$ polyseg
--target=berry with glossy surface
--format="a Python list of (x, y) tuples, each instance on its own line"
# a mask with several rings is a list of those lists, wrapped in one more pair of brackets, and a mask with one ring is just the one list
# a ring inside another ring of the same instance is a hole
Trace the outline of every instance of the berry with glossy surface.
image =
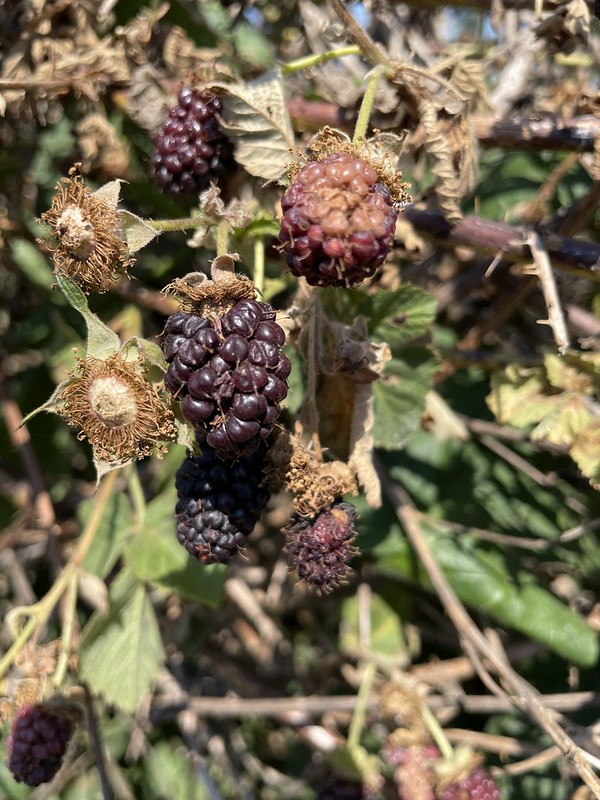
[(280, 229), (280, 240), (287, 255), (287, 263), (293, 274), (305, 277), (309, 284), (317, 286), (355, 286), (373, 274), (391, 251), (398, 212), (394, 206), (389, 191), (378, 179), (377, 172), (365, 161), (345, 153), (331, 154), (322, 161), (308, 164), (297, 175), (281, 201), (283, 213)]
[(322, 512), (314, 518), (308, 519), (295, 514), (291, 523), (286, 530), (287, 543), (286, 547), (291, 567), (301, 580), (314, 586), (322, 593), (328, 593), (346, 581), (351, 571), (349, 560), (358, 552), (352, 543), (356, 535), (354, 524), (358, 516), (353, 504), (338, 502), (332, 506), (330, 510)]
[(219, 451), (224, 458), (232, 458), (256, 448), (259, 442), (269, 437), (288, 391), (286, 381), (291, 369), (290, 361), (281, 350), (285, 337), (284, 331), (274, 320), (275, 312), (268, 304), (252, 300), (241, 300), (217, 320), (213, 321), (192, 313), (178, 312), (169, 318), (165, 327), (162, 349), (168, 365), (165, 381), (166, 388), (181, 402), (182, 413), (194, 426), (207, 432), (207, 444)]
[(21, 708), (13, 721), (7, 741), (8, 768), (16, 780), (32, 787), (51, 781), (61, 767), (65, 753), (74, 730), (72, 722), (65, 718), (49, 713), (40, 706), (29, 704)]
[(190, 87), (183, 87), (179, 92), (177, 103), (172, 107), (154, 139), (155, 150), (151, 160), (154, 177), (160, 189), (174, 195), (190, 195), (208, 188), (210, 181), (218, 179), (231, 161), (231, 146), (222, 131), (215, 115), (221, 108), (221, 101), (210, 92), (202, 92)]
[(234, 554), (245, 544), (269, 498), (269, 492), (261, 486), (266, 445), (262, 444), (252, 453), (233, 461), (224, 461), (218, 457), (214, 449), (206, 445), (206, 441), (199, 440), (201, 455), (187, 457), (176, 475), (176, 486), (178, 495), (176, 531), (179, 542), (193, 556), (203, 563), (228, 563)]

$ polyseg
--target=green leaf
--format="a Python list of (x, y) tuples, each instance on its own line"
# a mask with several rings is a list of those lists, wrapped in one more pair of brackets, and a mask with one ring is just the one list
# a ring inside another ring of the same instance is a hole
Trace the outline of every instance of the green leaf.
[[(121, 493), (112, 493), (98, 528), (92, 544), (83, 563), (83, 570), (103, 578), (110, 572), (121, 552), (132, 529), (132, 522), (131, 507), (127, 496)], [(96, 499), (92, 498), (81, 503), (78, 509), (78, 517), (83, 527), (92, 513), (96, 503)]]
[(209, 795), (204, 785), (199, 781), (194, 769), (193, 763), (182, 748), (165, 741), (158, 741), (149, 750), (144, 762), (147, 784), (143, 797), (148, 798), (185, 798), (185, 800), (209, 800)]
[(382, 377), (372, 385), (375, 407), (375, 422), (373, 432), (375, 446), (389, 450), (401, 449), (411, 432), (419, 425), (427, 393), (433, 385), (433, 376), (438, 366), (430, 351), (424, 348), (416, 348), (407, 354), (407, 359), (394, 359), (386, 364)]
[(436, 307), (435, 298), (424, 290), (409, 284), (404, 284), (395, 291), (379, 291), (367, 298), (368, 302), (360, 305), (357, 313), (365, 314), (369, 321), (369, 330), (377, 340), (388, 342), (394, 356), (404, 346), (424, 335), (435, 319)]
[(82, 678), (88, 682), (93, 692), (102, 695), (108, 703), (112, 703), (128, 712), (133, 713), (144, 695), (149, 692), (160, 671), (165, 655), (155, 614), (144, 585), (136, 581), (130, 572), (125, 569), (110, 587), (110, 610), (108, 617), (94, 612), (82, 635), (80, 669)]
[(30, 242), (24, 239), (18, 239), (11, 242), (10, 248), (12, 257), (22, 273), (34, 284), (44, 289), (50, 289), (54, 281), (53, 272), (49, 262), (40, 252), (38, 248)]
[(126, 210), (120, 210), (118, 214), (122, 232), (130, 253), (135, 253), (144, 247), (159, 235), (159, 231), (154, 228), (150, 225), (142, 218)]
[[(399, 657), (406, 653), (406, 647), (402, 633), (401, 621), (396, 610), (378, 595), (372, 594), (369, 601), (370, 631), (369, 651), (378, 655), (390, 657), (397, 661)], [(341, 648), (355, 655), (363, 650), (361, 646), (359, 628), (359, 614), (358, 599), (356, 595), (345, 600), (342, 607), (342, 616), (344, 623), (343, 632), (340, 641)]]
[(119, 337), (94, 314), (90, 311), (86, 297), (82, 290), (73, 282), (59, 274), (55, 277), (58, 285), (71, 306), (83, 316), (87, 327), (88, 335), (86, 350), (86, 355), (92, 357), (104, 360), (118, 351), (121, 345)]
[(261, 69), (267, 69), (273, 62), (274, 47), (264, 35), (255, 27), (244, 21), (239, 24), (234, 28), (233, 35), (234, 44), (240, 57), (248, 63)]
[(127, 563), (138, 579), (149, 581), (160, 587), (177, 593), (189, 599), (213, 606), (219, 604), (227, 570), (221, 565), (203, 565), (194, 559), (178, 544), (175, 533), (175, 522), (174, 511), (176, 500), (174, 489), (171, 488), (160, 495), (147, 506), (143, 528), (126, 548), (125, 557)]
[[(448, 581), (463, 603), (479, 611), (484, 611), (499, 622), (545, 644), (553, 651), (573, 663), (583, 667), (592, 667), (597, 663), (599, 652), (597, 635), (583, 618), (563, 604), (553, 595), (533, 582), (534, 578), (530, 572), (514, 568), (501, 553), (477, 547), (472, 538), (462, 533), (460, 538), (444, 530), (441, 522), (439, 527), (423, 526), (423, 531), (436, 558)], [(399, 576), (429, 584), (421, 568), (415, 573), (409, 546), (398, 525), (394, 523), (390, 534), (374, 551), (377, 558), (377, 570), (383, 574)], [(363, 517), (362, 524), (369, 524)]]

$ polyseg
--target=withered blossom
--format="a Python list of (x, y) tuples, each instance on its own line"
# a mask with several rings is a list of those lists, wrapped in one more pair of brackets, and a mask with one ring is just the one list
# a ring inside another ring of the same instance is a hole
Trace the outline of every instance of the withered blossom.
[(57, 396), (57, 411), (70, 425), (81, 428), (78, 438), (88, 439), (93, 449), (95, 460), (121, 464), (131, 460), (144, 458), (155, 450), (160, 454), (165, 450), (165, 441), (174, 439), (175, 431), (172, 413), (162, 400), (156, 387), (149, 383), (139, 362), (125, 361), (120, 355), (116, 354), (105, 360), (94, 358), (78, 359), (77, 366)]
[(57, 185), (50, 209), (42, 214), (42, 220), (51, 227), (53, 240), (48, 245), (53, 255), (55, 271), (73, 280), (87, 293), (91, 291), (106, 292), (117, 278), (126, 272), (128, 266), (134, 262), (127, 244), (122, 237), (117, 209), (99, 197), (87, 186), (75, 166), (69, 172), (69, 176), (62, 178)]

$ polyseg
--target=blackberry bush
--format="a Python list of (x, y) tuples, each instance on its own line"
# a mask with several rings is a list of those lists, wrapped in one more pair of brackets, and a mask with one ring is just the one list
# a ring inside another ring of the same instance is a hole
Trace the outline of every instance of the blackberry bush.
[(288, 552), (290, 564), (301, 580), (314, 586), (322, 593), (327, 593), (344, 583), (351, 571), (349, 561), (358, 551), (352, 544), (356, 534), (354, 524), (357, 518), (356, 508), (350, 503), (338, 502), (332, 506), (330, 510), (322, 512), (314, 518), (304, 518), (295, 514), (286, 531)]
[(178, 495), (176, 531), (178, 539), (190, 554), (203, 563), (208, 564), (217, 562), (228, 563), (233, 555), (243, 546), (256, 523), (269, 498), (269, 492), (261, 486), (263, 465), (267, 447), (264, 443), (255, 451), (234, 461), (223, 461), (202, 438), (199, 443), (201, 448), (200, 455), (187, 457), (177, 473), (176, 484)]
[(363, 160), (346, 153), (328, 155), (323, 161), (310, 163), (298, 173), (281, 201), (283, 213), (280, 232), (280, 240), (287, 255), (287, 264), (294, 275), (305, 277), (309, 284), (316, 286), (355, 286), (373, 274), (391, 251), (398, 212), (394, 206), (388, 188), (379, 181), (376, 170)]
[(197, 193), (208, 187), (211, 180), (215, 180), (222, 176), (227, 165), (231, 164), (231, 146), (222, 131), (215, 115), (221, 108), (220, 100), (210, 92), (202, 92), (187, 86), (180, 90), (177, 103), (169, 110), (168, 115), (154, 139), (155, 150), (151, 162), (154, 176), (159, 188), (174, 195), (183, 195)]
[(8, 767), (16, 780), (30, 786), (34, 787), (52, 780), (62, 765), (63, 759), (74, 730), (73, 724), (69, 719), (51, 714), (39, 705), (26, 704), (22, 707), (13, 721), (7, 741)]
[(483, 767), (477, 767), (457, 783), (452, 784), (444, 788), (439, 796), (441, 800), (501, 800), (501, 796), (500, 791), (495, 782), (488, 772)]
[(287, 379), (291, 368), (289, 360), (280, 350), (285, 340), (284, 330), (275, 322), (275, 311), (268, 304), (252, 300), (241, 300), (216, 321), (192, 313), (178, 312), (169, 318), (164, 331), (163, 352), (169, 365), (165, 379), (166, 388), (181, 401), (182, 412), (186, 419), (198, 428), (207, 430), (207, 444), (227, 458), (250, 452), (259, 442), (268, 438), (281, 409), (280, 403), (287, 395)]

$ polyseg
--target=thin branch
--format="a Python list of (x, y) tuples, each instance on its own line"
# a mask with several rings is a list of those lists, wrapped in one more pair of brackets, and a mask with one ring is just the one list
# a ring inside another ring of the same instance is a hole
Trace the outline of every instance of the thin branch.
[(535, 274), (539, 278), (547, 307), (548, 315), (548, 320), (538, 320), (538, 324), (548, 324), (551, 328), (560, 354), (564, 355), (570, 344), (570, 340), (550, 260), (538, 234), (532, 231), (527, 235), (527, 242), (533, 258), (533, 267), (530, 274)]
[(486, 148), (497, 147), (513, 150), (574, 150), (582, 152), (592, 152), (596, 140), (600, 134), (600, 118), (589, 115), (574, 118), (560, 119), (553, 116), (542, 119), (534, 119), (521, 117), (515, 118), (494, 120), (483, 118), (472, 119), (473, 132), (482, 147)]
[(96, 766), (99, 774), (102, 790), (104, 800), (115, 800), (115, 795), (109, 780), (106, 767), (103, 744), (100, 734), (98, 721), (94, 706), (93, 698), (88, 687), (84, 685), (86, 710), (87, 714), (88, 728), (95, 757)]
[[(526, 241), (531, 230), (483, 219), (475, 216), (466, 216), (458, 223), (453, 225), (444, 219), (440, 212), (421, 209), (411, 206), (406, 206), (404, 215), (420, 233), (431, 238), (441, 245), (451, 246), (464, 245), (495, 255), (500, 253), (504, 259), (516, 262), (531, 263), (531, 253)], [(540, 240), (556, 268), (567, 273), (600, 281), (600, 245), (593, 243), (552, 234), (547, 236), (541, 232)]]
[(478, 628), (453, 590), (435, 559), (421, 528), (421, 519), (419, 513), (412, 505), (405, 492), (388, 477), (386, 471), (382, 467), (380, 476), (384, 490), (393, 504), (398, 518), (405, 531), (450, 619), (456, 628), (465, 649), (477, 653), (477, 658), (484, 658), (511, 693), (510, 698), (514, 706), (525, 712), (547, 733), (566, 759), (571, 763), (583, 781), (592, 791), (595, 797), (600, 798), (600, 781), (588, 762), (584, 752), (563, 729), (544, 703), (543, 697), (523, 678), (514, 670), (507, 660), (488, 640)]

